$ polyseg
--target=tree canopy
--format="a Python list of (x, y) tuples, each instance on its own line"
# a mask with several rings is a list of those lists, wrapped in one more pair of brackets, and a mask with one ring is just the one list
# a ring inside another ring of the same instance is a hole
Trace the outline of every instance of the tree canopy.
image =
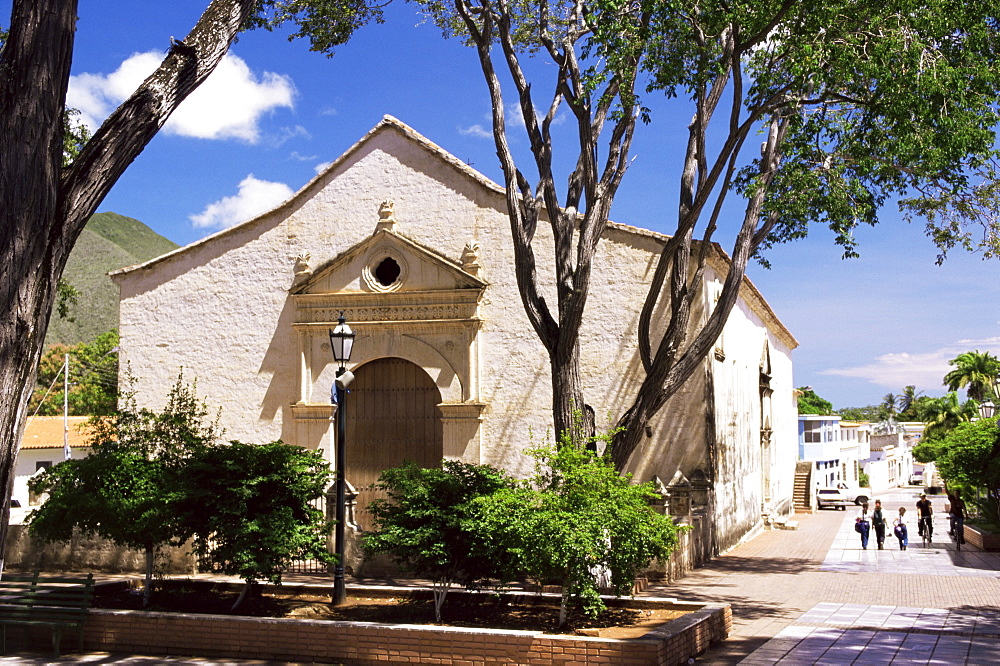
[[(643, 441), (645, 425), (700, 366), (717, 339), (739, 295), (747, 262), (773, 244), (803, 238), (814, 224), (829, 227), (847, 257), (857, 254), (855, 228), (878, 222), (882, 206), (896, 199), (916, 214), (923, 203), (944, 195), (969, 198), (974, 189), (972, 174), (994, 163), (1000, 69), (997, 65), (998, 20), (994, 3), (979, 0), (959, 6), (940, 0), (901, 0), (864, 4), (849, 0), (791, 2), (772, 0), (750, 4), (680, 0), (609, 0), (504, 2), (500, 0), (428, 0), (421, 3), (449, 34), (461, 33), (475, 49), (492, 99), (494, 137), (505, 178), (521, 294), (529, 320), (551, 355), (556, 433), (569, 428), (571, 411), (586, 405), (579, 377), (578, 323), (587, 300), (591, 263), (630, 150), (635, 118), (646, 117), (642, 95), (663, 94), (688, 104), (690, 122), (686, 127), (652, 116), (651, 127), (675, 133), (686, 147), (680, 159), (679, 199), (638, 325), (639, 353), (646, 376), (634, 400), (621, 416), (611, 456), (620, 470)], [(533, 185), (510, 149), (500, 73), (504, 71), (515, 91), (538, 180)], [(698, 315), (717, 234), (733, 232), (729, 261), (715, 304), (705, 316)], [(551, 168), (559, 147), (550, 129), (561, 108), (567, 111), (578, 132), (567, 144), (576, 163), (559, 189)], [(521, 60), (539, 51), (558, 68), (551, 94), (543, 99), (539, 82), (529, 81)], [(553, 254), (547, 261), (536, 254), (536, 227), (542, 209), (554, 235)], [(540, 276), (544, 269), (556, 286), (556, 311), (541, 297)], [(978, 217), (986, 203), (952, 209), (964, 224)], [(742, 199), (742, 220), (731, 219), (730, 197)]]
[(815, 393), (811, 387), (800, 387), (798, 390), (799, 394), (798, 399), (798, 414), (830, 415), (834, 413), (832, 403), (822, 398)]
[(413, 462), (382, 472), (376, 486), (387, 493), (387, 498), (374, 500), (368, 507), (377, 528), (363, 539), (365, 550), (371, 554), (388, 553), (405, 571), (433, 580), (436, 621), (441, 622), (441, 609), (449, 589), (455, 583), (473, 586), (486, 579), (499, 580), (511, 572), (509, 560), (477, 519), (476, 500), (513, 485), (513, 479), (494, 467), (444, 460), (441, 469), (417, 467)]
[(952, 392), (965, 388), (969, 399), (979, 403), (984, 402), (987, 398), (997, 400), (997, 391), (1000, 386), (1000, 360), (988, 352), (981, 352), (977, 350), (963, 353), (948, 362), (954, 368), (945, 375), (943, 382)]
[(568, 434), (564, 434), (560, 446), (530, 451), (536, 460), (535, 473), (530, 479), (480, 498), (477, 503), (485, 531), (497, 540), (510, 559), (511, 566), (524, 572), (537, 581), (557, 581), (562, 587), (560, 625), (565, 623), (570, 602), (575, 600), (587, 614), (595, 615), (605, 608), (600, 595), (599, 574), (607, 574), (606, 584), (618, 594), (630, 594), (637, 573), (654, 559), (665, 560), (676, 547), (680, 530), (669, 517), (658, 513), (650, 507), (649, 500), (655, 498), (651, 483), (633, 484), (630, 475), (619, 475), (609, 457), (578, 445)]
[(261, 445), (233, 442), (201, 450), (185, 464), (173, 507), (180, 521), (195, 537), (195, 552), (217, 572), (241, 577), (247, 584), (235, 605), (239, 605), (253, 585), (261, 579), (280, 584), (283, 570), (295, 559), (315, 559), (329, 563), (334, 560), (326, 545), (331, 528), (322, 511), (312, 505), (326, 490), (332, 472), (320, 453), (277, 442)]
[(177, 504), (184, 477), (184, 466), (194, 456), (214, 444), (220, 433), (217, 424), (210, 419), (207, 406), (196, 398), (195, 390), (179, 377), (169, 394), (162, 412), (138, 407), (131, 396), (123, 396), (121, 408), (111, 415), (92, 418), (90, 422), (89, 455), (83, 458), (64, 461), (32, 478), (29, 485), (34, 494), (48, 493), (48, 499), (28, 516), (31, 535), (47, 541), (67, 541), (75, 529), (100, 536), (123, 546), (144, 551), (146, 556), (146, 601), (149, 597), (155, 551), (164, 544), (182, 542), (195, 534), (191, 525), (180, 519)]
[(116, 329), (99, 336), (89, 343), (81, 343), (72, 346), (52, 345), (41, 358), (35, 390), (28, 407), (30, 414), (50, 415), (63, 414), (63, 391), (66, 378), (62, 376), (65, 356), (70, 355), (68, 407), (70, 415), (95, 416), (111, 415), (116, 410), (118, 394), (118, 351), (119, 335)]

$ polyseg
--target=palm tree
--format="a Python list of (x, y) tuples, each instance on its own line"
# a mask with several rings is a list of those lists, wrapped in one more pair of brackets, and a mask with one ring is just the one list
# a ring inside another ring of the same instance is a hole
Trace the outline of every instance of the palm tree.
[(940, 398), (933, 398), (920, 401), (920, 412), (919, 417), (926, 425), (923, 436), (925, 440), (939, 438), (962, 422), (969, 421), (978, 415), (977, 404), (972, 400), (968, 400), (963, 403), (959, 402), (957, 391), (953, 391)]
[(981, 352), (977, 350), (973, 352), (965, 352), (948, 362), (954, 369), (945, 375), (943, 382), (952, 392), (965, 387), (968, 398), (978, 403), (983, 402), (986, 398), (993, 397), (995, 392), (995, 383), (1000, 372), (1000, 360), (988, 352)]
[(915, 404), (915, 403), (922, 392), (916, 391), (915, 385), (907, 385), (904, 389), (902, 394), (896, 398), (899, 411), (901, 415), (908, 412)]
[(880, 420), (889, 421), (894, 421), (897, 413), (896, 408), (898, 398), (895, 394), (889, 393), (884, 396), (883, 401), (880, 407), (881, 414), (883, 418)]

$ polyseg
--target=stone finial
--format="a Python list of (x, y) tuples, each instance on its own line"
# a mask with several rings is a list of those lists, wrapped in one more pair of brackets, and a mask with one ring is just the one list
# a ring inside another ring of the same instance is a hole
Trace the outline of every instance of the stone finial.
[(394, 203), (389, 200), (385, 200), (380, 204), (378, 212), (379, 216), (379, 220), (376, 228), (376, 232), (383, 230), (393, 231), (397, 221), (394, 212)]
[(310, 254), (307, 254), (296, 257), (293, 270), (294, 276), (294, 282), (298, 283), (312, 276), (313, 272), (310, 266)]
[(473, 276), (478, 277), (481, 266), (479, 262), (480, 249), (477, 241), (473, 240), (466, 244), (461, 256), (461, 261), (463, 270)]

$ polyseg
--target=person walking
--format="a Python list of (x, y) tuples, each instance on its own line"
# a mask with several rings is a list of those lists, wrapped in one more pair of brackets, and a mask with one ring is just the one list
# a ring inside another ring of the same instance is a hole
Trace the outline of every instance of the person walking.
[(868, 503), (864, 501), (857, 516), (855, 530), (861, 534), (861, 544), (863, 549), (867, 549), (871, 525), (871, 515)]
[(880, 500), (875, 500), (874, 504), (874, 508), (872, 512), (872, 526), (875, 532), (877, 544), (877, 548), (880, 550), (884, 549), (885, 534), (887, 522), (884, 517)]
[(964, 523), (966, 515), (966, 509), (964, 501), (961, 498), (960, 490), (956, 489), (952, 494), (949, 494), (949, 506), (950, 530), (949, 534), (955, 539), (956, 545), (959, 550), (964, 542)]
[(900, 550), (907, 550), (908, 540), (908, 533), (905, 516), (906, 511), (906, 507), (900, 507), (898, 515), (894, 522), (894, 535), (898, 538)]

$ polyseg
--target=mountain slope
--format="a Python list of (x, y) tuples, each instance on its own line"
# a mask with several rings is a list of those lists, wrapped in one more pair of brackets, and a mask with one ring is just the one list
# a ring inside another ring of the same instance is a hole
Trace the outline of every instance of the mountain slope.
[(80, 292), (77, 305), (70, 305), (69, 315), (74, 321), (59, 318), (57, 314), (53, 313), (46, 341), (46, 346), (57, 343), (70, 344), (91, 340), (99, 334), (118, 326), (118, 290), (107, 275), (110, 271), (141, 263), (176, 249), (178, 245), (159, 235), (137, 220), (106, 211), (91, 217), (70, 255), (63, 278)]

